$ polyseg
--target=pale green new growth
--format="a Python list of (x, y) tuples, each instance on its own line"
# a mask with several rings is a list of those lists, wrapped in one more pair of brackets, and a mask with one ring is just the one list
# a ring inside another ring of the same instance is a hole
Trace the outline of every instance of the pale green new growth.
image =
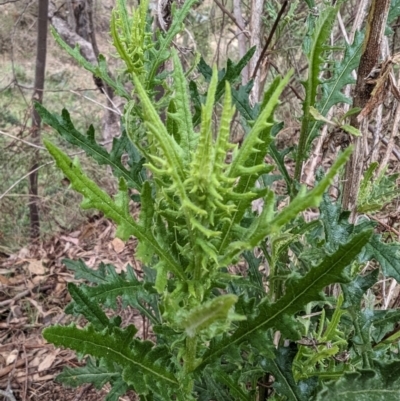
[(237, 301), (237, 296), (231, 294), (227, 294), (213, 299), (189, 311), (188, 313), (181, 322), (181, 325), (185, 330), (189, 337), (193, 337), (201, 331), (202, 329), (210, 327), (216, 321), (227, 319), (229, 310)]
[(56, 161), (57, 165), (69, 179), (73, 188), (79, 192), (85, 197), (81, 207), (88, 208), (95, 208), (101, 211), (119, 225), (117, 232), (121, 238), (126, 240), (129, 236), (133, 235), (147, 243), (152, 245), (158, 254), (165, 260), (168, 265), (170, 270), (179, 277), (183, 278), (182, 269), (166, 250), (162, 248), (151, 233), (138, 225), (131, 216), (128, 209), (126, 186), (122, 184), (122, 191), (115, 202), (80, 170), (77, 166), (74, 166), (71, 159), (50, 142), (44, 141), (45, 146)]

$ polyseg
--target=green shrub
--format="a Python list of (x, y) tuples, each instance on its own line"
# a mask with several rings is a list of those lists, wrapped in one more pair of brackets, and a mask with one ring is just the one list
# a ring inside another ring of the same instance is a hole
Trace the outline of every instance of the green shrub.
[[(141, 259), (144, 276), (140, 281), (130, 266), (126, 273), (117, 274), (113, 266), (101, 264), (96, 272), (80, 261), (65, 261), (65, 265), (90, 284), (68, 285), (73, 300), (66, 311), (77, 316), (82, 315), (89, 321), (84, 328), (57, 325), (44, 330), (43, 337), (56, 345), (75, 349), (80, 356), (89, 356), (85, 367), (65, 370), (59, 378), (67, 384), (76, 386), (89, 381), (99, 388), (108, 382), (113, 386), (106, 400), (115, 400), (131, 388), (144, 400), (265, 400), (271, 391), (275, 400), (378, 400), (384, 390), (386, 400), (397, 399), (400, 393), (397, 373), (400, 363), (395, 346), (399, 334), (392, 331), (400, 316), (397, 310), (375, 310), (362, 306), (364, 293), (377, 282), (379, 269), (360, 275), (365, 264), (375, 258), (385, 275), (399, 279), (399, 243), (385, 244), (373, 231), (374, 223), (361, 218), (355, 226), (348, 222), (348, 214), (325, 193), (350, 156), (351, 148), (341, 153), (327, 172), (319, 171), (317, 185), (310, 191), (293, 181), (284, 163), (285, 151), (279, 153), (272, 140), (283, 125), (274, 121), (274, 112), (279, 105), (279, 97), (292, 75), (274, 78), (260, 104), (251, 107), (248, 97), (250, 87), (237, 84), (241, 71), (253, 54), (253, 49), (236, 64), (230, 61), (222, 72), (200, 61), (198, 69), (209, 84), (207, 94), (200, 94), (195, 82), (188, 80), (176, 52), (170, 46), (194, 0), (187, 0), (180, 10), (175, 10), (171, 30), (152, 41), (145, 0), (130, 18), (123, 1), (119, 0), (112, 17), (111, 30), (115, 46), (134, 85), (133, 95), (108, 75), (104, 59), (100, 57), (98, 66), (92, 66), (81, 57), (78, 49), (70, 49), (56, 36), (57, 41), (87, 69), (103, 79), (127, 100), (120, 138), (115, 138), (110, 153), (95, 142), (92, 126), (85, 135), (76, 130), (66, 109), (59, 117), (36, 105), (44, 122), (52, 126), (70, 143), (78, 146), (102, 165), (109, 165), (119, 180), (119, 193), (112, 198), (84, 174), (78, 161), (73, 161), (48, 140), (45, 145), (74, 188), (84, 196), (82, 207), (99, 209), (118, 225), (117, 236), (125, 240), (134, 235), (139, 241), (135, 257)], [(306, 49), (310, 65), (297, 163), (301, 164), (321, 122), (312, 118), (312, 106), (324, 117), (335, 104), (349, 101), (341, 92), (359, 61), (362, 38), (361, 33), (345, 50), (343, 60), (328, 81), (321, 81), (320, 72), (325, 61), (327, 37), (338, 8), (326, 6), (319, 17), (309, 15), (314, 22), (306, 39)], [(130, 306), (139, 311), (151, 323), (152, 341), (140, 339), (134, 324), (122, 325), (121, 316), (108, 317), (103, 309), (117, 309), (120, 298), (123, 308)], [(241, 114), (247, 134), (240, 148), (230, 142), (230, 128), (236, 107)], [(285, 181), (289, 201), (282, 206), (272, 184), (279, 178)], [(301, 214), (309, 208), (319, 208), (319, 218), (307, 223)], [(323, 290), (336, 283), (341, 284), (342, 296), (328, 297)], [(158, 73), (160, 65), (170, 58), (173, 64), (172, 73)], [(130, 201), (140, 202), (140, 215), (136, 219), (130, 212)], [(164, 85), (164, 95), (159, 101), (155, 100), (156, 85)], [(253, 201), (262, 201), (262, 211), (258, 214), (252, 210)], [(265, 163), (268, 154), (275, 165)], [(322, 95), (317, 101), (317, 90), (322, 90)]]

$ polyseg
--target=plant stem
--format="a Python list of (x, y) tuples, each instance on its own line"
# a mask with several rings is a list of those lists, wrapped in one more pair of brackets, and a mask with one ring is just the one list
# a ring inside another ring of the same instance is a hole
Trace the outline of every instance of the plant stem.
[(186, 374), (187, 374), (193, 371), (196, 367), (196, 358), (197, 342), (197, 338), (195, 337), (189, 337), (189, 335), (186, 339), (186, 351), (184, 361), (185, 359), (185, 364), (184, 369)]
[(309, 122), (309, 118), (305, 110), (301, 126), (299, 141), (297, 149), (295, 169), (293, 184), (292, 191), (293, 195), (297, 193), (296, 182), (300, 182), (303, 165), (303, 162), (305, 158), (305, 150), (307, 139), (308, 128)]

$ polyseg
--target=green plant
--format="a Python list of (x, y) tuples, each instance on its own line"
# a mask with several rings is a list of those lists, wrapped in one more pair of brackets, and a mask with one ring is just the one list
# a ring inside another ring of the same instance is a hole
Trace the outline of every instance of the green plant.
[[(119, 0), (112, 18), (111, 31), (118, 54), (126, 62), (126, 73), (135, 85), (132, 97), (120, 83), (109, 77), (103, 57), (94, 68), (80, 56), (79, 49), (70, 49), (56, 36), (57, 41), (85, 67), (103, 79), (127, 100), (121, 137), (115, 139), (110, 153), (96, 143), (92, 126), (85, 135), (76, 130), (66, 110), (58, 117), (39, 104), (35, 106), (43, 119), (72, 144), (77, 145), (100, 164), (110, 165), (119, 182), (119, 192), (111, 197), (86, 176), (77, 160), (73, 161), (52, 143), (46, 141), (45, 145), (76, 191), (83, 195), (82, 208), (97, 208), (118, 225), (117, 236), (125, 240), (133, 235), (139, 240), (136, 255), (142, 262), (144, 277), (140, 281), (130, 266), (126, 273), (117, 274), (112, 266), (102, 264), (96, 272), (80, 261), (65, 261), (65, 265), (90, 284), (68, 285), (73, 301), (65, 311), (77, 316), (82, 315), (89, 321), (83, 329), (74, 325), (49, 327), (42, 332), (45, 338), (56, 345), (74, 349), (81, 356), (89, 356), (85, 367), (65, 370), (59, 378), (67, 384), (76, 386), (89, 381), (99, 389), (108, 381), (113, 387), (106, 400), (114, 400), (132, 388), (144, 400), (251, 400), (268, 398), (266, 390), (272, 383), (275, 400), (318, 400), (329, 395), (329, 400), (377, 400), (383, 388), (388, 399), (397, 399), (400, 393), (396, 373), (400, 366), (393, 329), (400, 314), (396, 311), (378, 311), (362, 306), (363, 294), (377, 282), (378, 269), (366, 275), (359, 274), (366, 262), (376, 259), (385, 275), (399, 279), (399, 243), (385, 244), (373, 231), (374, 224), (364, 218), (355, 225), (348, 223), (348, 213), (330, 199), (326, 191), (349, 157), (351, 147), (339, 155), (327, 173), (320, 171), (316, 186), (308, 191), (303, 187), (292, 188), (293, 181), (284, 164), (284, 155), (274, 147), (273, 137), (282, 127), (273, 118), (280, 96), (292, 73), (274, 79), (259, 105), (251, 107), (247, 96), (252, 85), (236, 86), (241, 70), (252, 55), (252, 50), (238, 63), (228, 62), (226, 70), (218, 71), (201, 61), (197, 67), (209, 83), (207, 93), (201, 96), (195, 82), (189, 82), (176, 52), (168, 48), (195, 0), (188, 0), (180, 10), (175, 10), (171, 29), (153, 42), (149, 38), (150, 27), (146, 16), (147, 2), (143, 1), (131, 19), (127, 14), (124, 0)], [(311, 67), (303, 118), (312, 123), (311, 109), (325, 50), (323, 36), (319, 34), (323, 24), (333, 19), (335, 9), (329, 7), (309, 30), (316, 32), (308, 38), (310, 48), (316, 47), (315, 57), (309, 59)], [(134, 307), (151, 322), (152, 341), (139, 339), (137, 326), (123, 324), (119, 315), (109, 318), (103, 308), (117, 309), (119, 296), (123, 307)], [(246, 137), (239, 148), (228, 141), (235, 105), (245, 119)], [(273, 189), (275, 165), (266, 164), (266, 155), (270, 155), (286, 182), (292, 200), (283, 207)], [(339, 90), (349, 80), (333, 75), (334, 82), (324, 85), (341, 101)], [(323, 290), (340, 282), (344, 295), (336, 299), (323, 294)], [(320, 207), (318, 220), (306, 222), (301, 212)], [(167, 71), (157, 75), (160, 66), (167, 58), (173, 62), (173, 69), (166, 81)], [(140, 216), (135, 220), (128, 206), (132, 200), (140, 203)], [(162, 83), (165, 95), (156, 103), (155, 87)], [(252, 203), (257, 200), (264, 202), (260, 214), (252, 212)], [(323, 116), (334, 103), (326, 101), (318, 113)], [(296, 157), (304, 159), (304, 145)], [(247, 268), (239, 274), (237, 266), (244, 264)], [(140, 195), (128, 195), (131, 187)], [(128, 162), (122, 163), (122, 155), (128, 155)], [(269, 274), (261, 272), (264, 263)], [(353, 52), (348, 47), (345, 59)], [(352, 72), (347, 66), (339, 71)], [(165, 121), (160, 117), (166, 109)], [(254, 256), (259, 248), (262, 256)]]

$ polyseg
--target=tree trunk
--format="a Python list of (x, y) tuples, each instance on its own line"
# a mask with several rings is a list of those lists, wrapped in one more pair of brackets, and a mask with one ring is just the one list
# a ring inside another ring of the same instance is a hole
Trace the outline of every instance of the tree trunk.
[[(353, 107), (358, 107), (363, 109), (367, 103), (373, 89), (373, 85), (367, 83), (366, 79), (373, 69), (378, 65), (381, 52), (381, 45), (383, 40), (390, 3), (390, 0), (373, 0), (370, 7), (367, 23), (363, 49), (357, 76), (357, 81), (354, 93)], [(345, 180), (342, 203), (344, 209), (352, 211), (352, 220), (355, 220), (358, 193), (364, 166), (364, 136), (368, 135), (368, 121), (367, 117), (361, 124), (357, 119), (357, 115), (353, 115), (351, 119), (351, 125), (360, 129), (362, 136), (354, 139), (354, 151), (346, 167)]]
[[(35, 73), (35, 78), (33, 100), (42, 103), (44, 86), (47, 46), (48, 1), (49, 0), (39, 0), (38, 22), (37, 41), (37, 49)], [(40, 233), (40, 225), (38, 199), (38, 171), (37, 150), (33, 155), (30, 170), (32, 172), (29, 176), (29, 199), (30, 221), (30, 236), (32, 241), (37, 240)], [(33, 107), (32, 114), (32, 118), (31, 139), (33, 143), (39, 143), (40, 139), (41, 118)]]
[[(50, 4), (49, 17), (51, 23), (61, 37), (69, 46), (74, 47), (78, 44), (82, 55), (86, 60), (95, 65), (98, 61), (99, 51), (97, 44), (94, 27), (93, 8), (93, 0), (74, 0), (72, 3), (74, 18), (73, 18), (75, 30), (72, 30), (68, 23), (59, 17), (58, 18), (54, 4)], [(114, 100), (114, 91), (100, 79), (94, 77), (94, 81), (96, 85), (106, 96), (108, 109), (105, 110), (103, 120), (102, 139), (109, 143), (113, 138), (118, 136), (120, 132), (119, 121), (119, 116), (113, 111), (114, 107), (113, 98)]]
[[(246, 54), (247, 46), (245, 33), (238, 28), (237, 27), (236, 32), (238, 43), (239, 54), (240, 60)], [(234, 15), (236, 19), (240, 26), (244, 27), (245, 25), (244, 20), (242, 15), (241, 4), (241, 0), (233, 0)], [(247, 65), (243, 69), (241, 73), (242, 81), (242, 86), (246, 85), (249, 80), (249, 69)]]
[[(250, 74), (252, 75), (255, 70), (257, 63), (261, 53), (261, 34), (262, 18), (264, 2), (263, 0), (252, 0), (251, 3), (250, 30), (250, 47), (256, 46), (256, 50), (255, 53), (250, 61)], [(254, 84), (251, 93), (251, 100), (254, 105), (259, 101), (260, 95), (260, 68), (254, 78)]]

